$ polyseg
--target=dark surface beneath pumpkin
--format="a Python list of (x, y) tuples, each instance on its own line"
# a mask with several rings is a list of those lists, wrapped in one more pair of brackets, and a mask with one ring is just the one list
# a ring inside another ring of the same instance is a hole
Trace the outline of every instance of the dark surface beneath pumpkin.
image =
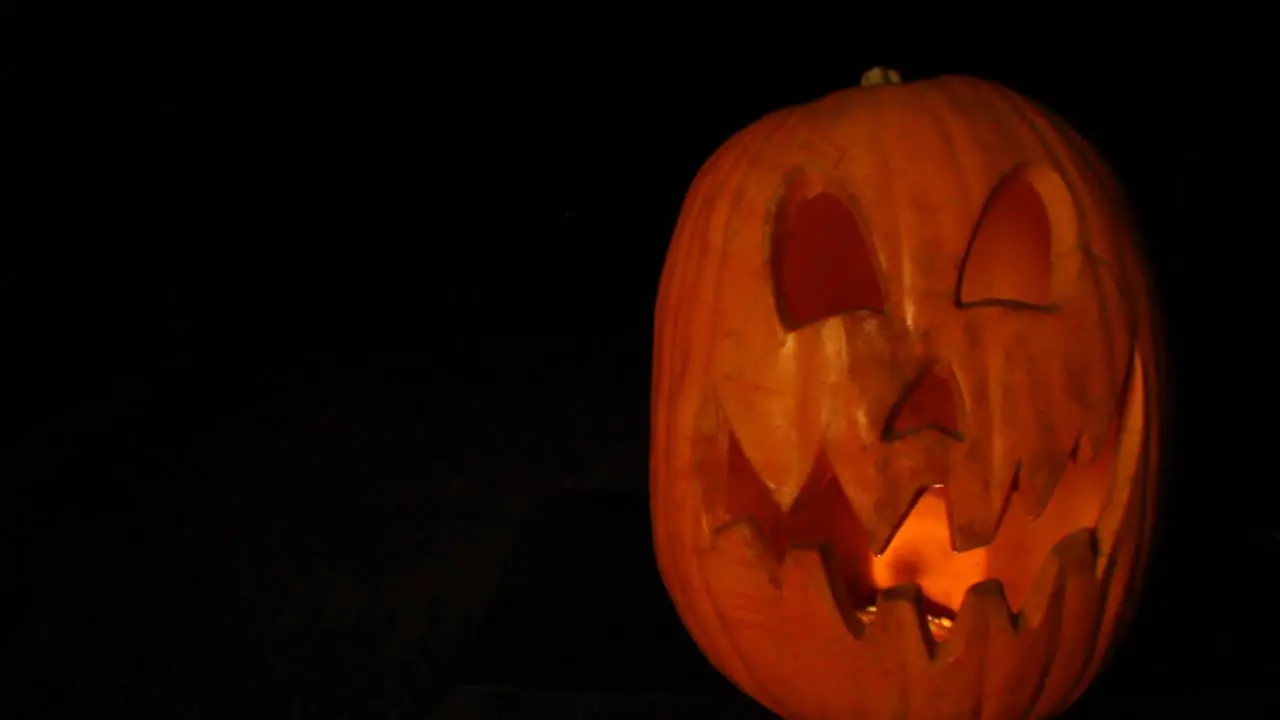
[[(530, 518), (511, 557), (456, 688), (443, 705), (440, 718), (540, 717), (627, 718), (705, 717), (762, 718), (773, 716), (747, 700), (709, 666), (683, 629), (653, 567), (646, 496), (637, 493), (593, 492), (567, 494), (544, 502)], [(1153, 568), (1150, 591), (1111, 664), (1065, 717), (1206, 717), (1280, 709), (1280, 702), (1268, 691), (1268, 678), (1280, 669), (1265, 648), (1280, 640), (1280, 632), (1266, 621), (1212, 608), (1215, 599), (1179, 592), (1178, 559), (1166, 557)], [(1255, 551), (1231, 561), (1232, 567), (1273, 567), (1280, 563), (1280, 544), (1259, 543)], [(1239, 648), (1256, 643), (1257, 656), (1241, 657)]]

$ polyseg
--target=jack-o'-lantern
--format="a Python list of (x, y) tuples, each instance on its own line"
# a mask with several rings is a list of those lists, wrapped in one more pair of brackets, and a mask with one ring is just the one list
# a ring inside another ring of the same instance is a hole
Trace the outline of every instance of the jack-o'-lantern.
[(1094, 150), (1056, 115), (999, 85), (963, 76), (901, 84), (894, 72), (876, 70), (858, 87), (768, 115), (731, 138), (703, 167), (687, 195), (663, 272), (656, 312), (651, 460), (651, 506), (656, 554), (665, 584), (686, 627), (705, 655), (741, 689), (786, 718), (1001, 718), (1050, 716), (1065, 709), (1094, 677), (1135, 599), (1155, 507), (1158, 351), (1151, 292), (1121, 188)]

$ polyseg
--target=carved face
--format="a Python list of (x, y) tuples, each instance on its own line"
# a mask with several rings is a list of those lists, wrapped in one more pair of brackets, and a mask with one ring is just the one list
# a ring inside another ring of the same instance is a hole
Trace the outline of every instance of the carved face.
[(653, 510), (658, 563), (681, 616), (706, 654), (743, 689), (787, 717), (918, 716), (1054, 712), (1075, 698), (1099, 663), (1145, 544), (1154, 403), (1146, 389), (1153, 353), (1146, 288), (1114, 182), (1087, 146), (1058, 119), (1000, 87), (967, 78), (944, 78), (926, 83), (854, 90), (769, 116), (731, 140), (706, 166), (691, 191), (667, 261), (659, 303), (654, 395)]

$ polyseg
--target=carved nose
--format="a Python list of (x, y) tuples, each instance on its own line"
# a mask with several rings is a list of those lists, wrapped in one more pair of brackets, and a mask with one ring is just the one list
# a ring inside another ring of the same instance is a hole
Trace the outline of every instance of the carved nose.
[(882, 442), (892, 442), (925, 430), (932, 430), (943, 434), (957, 441), (962, 441), (964, 437), (959, 428), (957, 388), (954, 375), (949, 365), (945, 363), (933, 363), (926, 367), (909, 382), (891, 408), (886, 420), (882, 435)]

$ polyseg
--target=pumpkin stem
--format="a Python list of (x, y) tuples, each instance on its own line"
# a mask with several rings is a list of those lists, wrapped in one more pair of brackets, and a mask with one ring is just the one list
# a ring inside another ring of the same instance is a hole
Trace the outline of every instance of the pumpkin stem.
[(863, 73), (860, 84), (861, 87), (865, 87), (888, 84), (902, 84), (902, 79), (900, 73), (894, 69), (877, 66)]

